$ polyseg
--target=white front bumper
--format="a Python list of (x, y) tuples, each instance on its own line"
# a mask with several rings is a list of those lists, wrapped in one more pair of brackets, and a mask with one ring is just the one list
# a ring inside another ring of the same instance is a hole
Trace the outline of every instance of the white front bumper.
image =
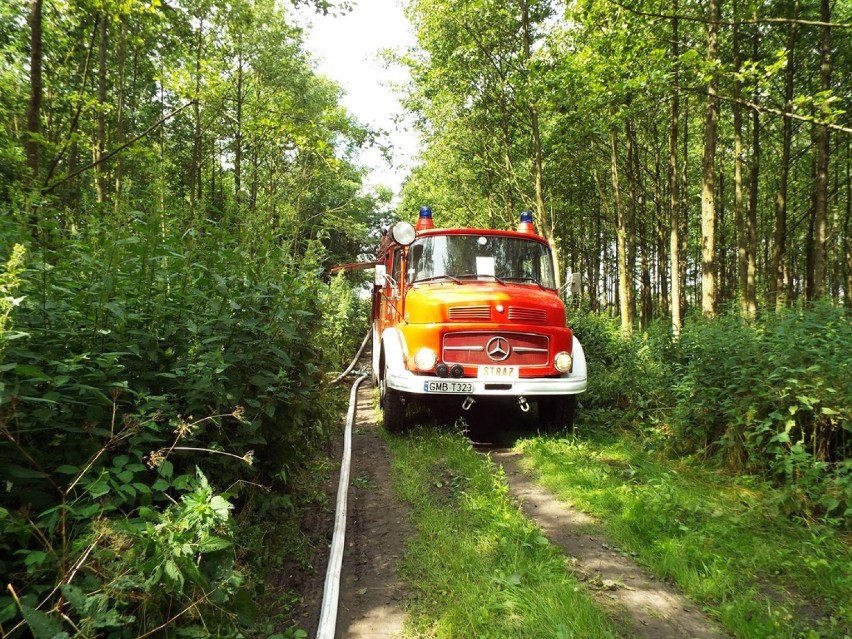
[[(525, 378), (510, 380), (484, 380), (473, 378), (464, 378), (456, 379), (433, 376), (417, 375), (409, 371), (389, 371), (387, 375), (387, 384), (389, 388), (402, 392), (419, 395), (496, 396), (529, 396), (578, 394), (586, 391), (587, 379), (585, 375), (581, 376), (572, 374), (554, 378)], [(448, 381), (467, 382), (472, 384), (474, 390), (470, 393), (448, 393), (426, 390), (429, 382), (446, 382)]]

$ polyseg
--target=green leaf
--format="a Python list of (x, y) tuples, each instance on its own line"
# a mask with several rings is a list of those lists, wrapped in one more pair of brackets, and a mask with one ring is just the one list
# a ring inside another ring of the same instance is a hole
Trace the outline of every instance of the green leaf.
[(836, 497), (829, 495), (822, 497), (820, 502), (825, 508), (827, 513), (831, 512), (840, 506), (840, 501)]
[[(151, 489), (148, 485), (141, 482), (134, 482), (132, 485), (138, 493), (146, 495), (151, 494)], [(160, 481), (162, 480), (157, 480)]]
[(26, 606), (22, 606), (23, 617), (32, 632), (35, 639), (55, 639), (60, 636), (68, 636), (63, 631), (61, 623), (58, 619), (52, 618), (42, 611)]
[(62, 584), (61, 589), (63, 595), (69, 602), (77, 613), (84, 616), (87, 612), (87, 597), (80, 587), (71, 584)]
[(230, 510), (234, 507), (227, 500), (220, 496), (216, 495), (210, 501), (210, 506), (219, 520), (224, 521), (228, 519)]
[[(48, 375), (38, 368), (34, 366), (25, 364), (15, 364), (15, 370), (16, 374), (25, 377), (43, 379), (48, 379)], [(10, 339), (7, 335), (5, 339)]]
[(104, 496), (110, 492), (110, 488), (106, 480), (102, 479), (98, 479), (98, 480), (87, 486), (87, 490), (93, 498), (98, 498)]
[(45, 478), (49, 475), (43, 472), (23, 467), (16, 464), (7, 464), (5, 468), (9, 476), (18, 479), (38, 479)]
[(240, 590), (235, 596), (233, 601), (234, 607), (238, 617), (239, 623), (243, 626), (250, 626), (256, 623), (259, 612), (257, 607), (250, 592), (246, 590)]
[(55, 473), (56, 472), (60, 474), (72, 475), (76, 475), (79, 470), (80, 469), (76, 466), (66, 464), (60, 466), (55, 469)]
[(175, 561), (171, 559), (167, 559), (164, 564), (164, 571), (167, 578), (175, 585), (182, 586), (184, 582), (183, 576)]
[(81, 508), (77, 508), (73, 511), (72, 511), (75, 516), (75, 518), (84, 520), (89, 519), (99, 512), (102, 508), (100, 503), (94, 502), (96, 503), (91, 503)]
[(203, 538), (199, 545), (199, 551), (201, 554), (214, 552), (232, 547), (233, 545), (232, 541), (225, 538), (214, 536), (209, 536), (204, 538)]
[(34, 551), (19, 551), (21, 552), (25, 552), (26, 554), (24, 561), (26, 566), (38, 566), (42, 565), (45, 561), (47, 557), (46, 553), (42, 551), (32, 550)]

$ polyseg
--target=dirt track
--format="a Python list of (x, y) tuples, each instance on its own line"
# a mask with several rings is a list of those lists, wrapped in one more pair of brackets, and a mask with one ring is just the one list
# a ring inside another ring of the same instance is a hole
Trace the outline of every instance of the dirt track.
[[(389, 639), (401, 635), (407, 586), (399, 580), (396, 567), (405, 550), (406, 540), (416, 532), (409, 521), (408, 507), (395, 496), (391, 482), (390, 453), (377, 427), (372, 388), (368, 384), (359, 389), (357, 413), (353, 431), (348, 518), (336, 633), (337, 639)], [(714, 639), (728, 636), (710, 619), (671, 586), (650, 576), (628, 556), (618, 551), (589, 516), (555, 499), (522, 472), (517, 454), (505, 449), (488, 449), (495, 461), (503, 465), (511, 491), (525, 515), (537, 523), (548, 538), (565, 552), (568, 565), (590, 594), (616, 621), (624, 636), (663, 639), (699, 638)], [(321, 542), (331, 538), (332, 515), (327, 514), (313, 519), (311, 534), (320, 541), (314, 564), (317, 573), (304, 578), (302, 589), (303, 602), (296, 621), (312, 638), (316, 635), (329, 545)], [(332, 504), (337, 478), (336, 473), (329, 488)]]

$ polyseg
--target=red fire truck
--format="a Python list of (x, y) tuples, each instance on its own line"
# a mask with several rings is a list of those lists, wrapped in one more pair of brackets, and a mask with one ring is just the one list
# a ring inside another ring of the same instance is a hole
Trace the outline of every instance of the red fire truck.
[(384, 234), (378, 255), (372, 301), (372, 368), (374, 381), (379, 387), (385, 428), (394, 433), (405, 429), (407, 407), (415, 401), (457, 400), (465, 411), (478, 401), (512, 400), (524, 411), (537, 404), (539, 422), (547, 429), (572, 425), (577, 395), (587, 389), (587, 372), (583, 348), (566, 323), (566, 309), (557, 289), (552, 254), (548, 242), (536, 233), (530, 212), (523, 212), (517, 231), (463, 228), (435, 228), (430, 208), (422, 207), (416, 226), (400, 221)]

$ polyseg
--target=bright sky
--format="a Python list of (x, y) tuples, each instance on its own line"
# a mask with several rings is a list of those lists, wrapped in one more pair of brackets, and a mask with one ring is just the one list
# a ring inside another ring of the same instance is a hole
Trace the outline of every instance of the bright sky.
[(400, 0), (355, 0), (353, 11), (341, 16), (324, 16), (303, 10), (298, 13), (303, 24), (312, 24), (306, 35), (306, 46), (317, 57), (318, 71), (340, 84), (346, 92), (343, 103), (360, 121), (372, 127), (386, 130), (393, 154), (392, 165), (388, 164), (375, 148), (362, 154), (361, 162), (371, 168), (368, 185), (383, 184), (389, 187), (398, 195), (401, 182), (410, 169), (417, 145), (417, 137), (410, 123), (402, 120), (403, 110), (390, 84), (404, 82), (408, 77), (407, 71), (397, 67), (386, 67), (379, 58), (379, 52), (387, 48), (400, 50), (412, 44), (415, 39), (410, 25), (404, 16)]

